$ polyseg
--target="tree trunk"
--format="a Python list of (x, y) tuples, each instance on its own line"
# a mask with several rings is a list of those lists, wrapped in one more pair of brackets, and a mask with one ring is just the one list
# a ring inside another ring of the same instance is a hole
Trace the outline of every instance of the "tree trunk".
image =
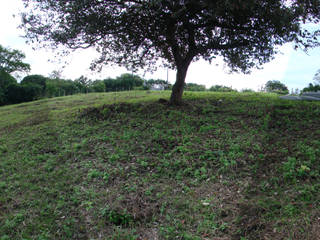
[(176, 82), (175, 83), (172, 89), (172, 91), (170, 99), (170, 104), (173, 105), (181, 105), (182, 101), (182, 97), (184, 88), (185, 80), (187, 72), (190, 62), (183, 64), (177, 66)]

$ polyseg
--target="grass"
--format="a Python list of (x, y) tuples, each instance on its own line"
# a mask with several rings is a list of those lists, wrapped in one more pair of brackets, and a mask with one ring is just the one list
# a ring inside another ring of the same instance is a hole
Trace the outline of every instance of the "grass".
[(49, 99), (23, 104), (0, 107), (0, 239), (126, 239), (130, 240), (151, 239), (242, 239), (320, 239), (320, 104), (316, 102), (294, 102), (277, 99), (277, 95), (250, 93), (229, 93), (185, 92), (185, 105), (178, 107), (168, 106), (156, 100), (169, 97), (169, 92), (137, 92), (91, 94)]

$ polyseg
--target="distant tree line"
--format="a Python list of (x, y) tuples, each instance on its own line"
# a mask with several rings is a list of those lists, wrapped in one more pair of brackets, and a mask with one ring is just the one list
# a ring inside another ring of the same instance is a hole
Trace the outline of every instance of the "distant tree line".
[(0, 105), (13, 104), (37, 100), (43, 98), (48, 98), (71, 95), (80, 93), (103, 92), (128, 91), (133, 90), (150, 90), (155, 85), (160, 86), (164, 90), (173, 88), (171, 87), (173, 86), (166, 81), (160, 79), (156, 80), (152, 79), (146, 80), (136, 75), (126, 73), (113, 79), (114, 78), (109, 78), (102, 80), (92, 80), (82, 76), (74, 80), (63, 79), (59, 76), (47, 77), (40, 75), (29, 75), (23, 78), (20, 83), (10, 74), (3, 70), (0, 70)]
[[(9, 48), (5, 48), (0, 45), (0, 105), (12, 104), (31, 101), (43, 98), (47, 98), (71, 95), (80, 93), (101, 92), (129, 91), (132, 90), (172, 90), (172, 85), (165, 80), (157, 79), (152, 79), (146, 80), (136, 75), (127, 73), (115, 78), (109, 78), (102, 80), (92, 80), (82, 76), (74, 80), (67, 80), (62, 78), (59, 72), (55, 71), (48, 77), (40, 75), (29, 75), (23, 78), (20, 83), (10, 74), (14, 72), (27, 72), (31, 70), (30, 65), (21, 61), (26, 57), (23, 53), (17, 50), (13, 50)], [(187, 91), (201, 91), (224, 92), (235, 92), (238, 90), (222, 85), (215, 85), (207, 89), (205, 85), (193, 83), (185, 83), (183, 88)], [(277, 93), (278, 94), (285, 94), (289, 93), (287, 86), (277, 80), (272, 80), (267, 82), (261, 91)], [(301, 92), (314, 91), (320, 91), (320, 70), (318, 70), (314, 77), (315, 84), (310, 83), (308, 87), (304, 88)], [(244, 89), (240, 92), (255, 92), (251, 89)]]
[[(49, 78), (41, 75), (29, 75), (23, 78), (20, 83), (10, 74), (0, 69), (0, 105), (13, 104), (37, 100), (43, 98), (49, 98), (83, 93), (102, 92), (131, 91), (129, 90), (170, 90), (173, 86), (165, 80), (157, 79), (151, 79), (147, 80), (140, 77), (140, 76), (127, 73), (115, 78), (109, 78), (102, 80), (92, 80), (82, 76), (74, 80), (70, 80), (64, 79), (57, 74), (52, 74)], [(237, 92), (237, 90), (223, 85), (214, 85), (208, 89), (204, 85), (193, 83), (185, 83), (185, 91), (201, 91), (224, 92)], [(288, 88), (283, 84), (276, 80), (266, 82), (264, 89), (264, 91), (282, 94), (288, 93)], [(255, 92), (251, 89), (244, 89), (240, 92)], [(314, 85), (310, 84), (309, 88)]]

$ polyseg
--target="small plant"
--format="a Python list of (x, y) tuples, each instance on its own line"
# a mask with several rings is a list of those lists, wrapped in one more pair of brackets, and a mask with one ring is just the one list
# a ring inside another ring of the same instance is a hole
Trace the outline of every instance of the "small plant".
[(120, 212), (112, 209), (108, 206), (103, 209), (102, 210), (102, 216), (105, 217), (108, 222), (114, 224), (118, 226), (122, 225), (123, 226), (127, 226), (133, 222), (133, 218), (130, 214), (125, 211)]
[(269, 113), (267, 113), (264, 118), (263, 121), (262, 129), (266, 131), (267, 130), (269, 129), (270, 121), (271, 121), (271, 117)]
[(97, 178), (103, 176), (103, 175), (104, 174), (99, 171), (95, 169), (91, 169), (88, 174), (89, 181), (90, 180), (94, 179), (92, 178)]
[(296, 175), (296, 165), (297, 161), (295, 157), (288, 157), (288, 158), (287, 162), (284, 163), (282, 168), (283, 172), (283, 176), (287, 179), (291, 179), (295, 177)]

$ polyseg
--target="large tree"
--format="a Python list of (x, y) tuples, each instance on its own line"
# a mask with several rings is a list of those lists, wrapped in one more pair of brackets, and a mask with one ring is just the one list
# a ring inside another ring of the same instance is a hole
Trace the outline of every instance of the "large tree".
[(29, 11), (22, 14), (23, 25), (26, 30), (26, 37), (32, 41), (36, 40), (41, 43), (51, 43), (55, 46), (64, 45), (72, 49), (96, 47), (101, 56), (91, 66), (97, 69), (106, 63), (112, 62), (133, 70), (138, 68), (153, 69), (162, 58), (164, 64), (177, 70), (176, 81), (173, 87), (170, 101), (174, 104), (181, 103), (186, 74), (190, 63), (201, 58), (210, 61), (221, 55), (231, 71), (240, 71), (247, 73), (252, 67), (261, 65), (271, 60), (278, 51), (276, 47), (288, 42), (295, 42), (297, 47), (311, 47), (316, 46), (319, 39), (319, 31), (311, 32), (302, 29), (302, 23), (310, 22), (319, 23), (320, 13), (320, 0), (314, 0), (103, 0), (65, 0), (61, 1), (51, 0), (24, 0)]
[(11, 73), (19, 71), (29, 71), (30, 69), (30, 65), (26, 63), (23, 62), (24, 57), (25, 59), (25, 54), (18, 50), (13, 50), (9, 48), (6, 48), (0, 45), (0, 70), (7, 72), (7, 73)]

